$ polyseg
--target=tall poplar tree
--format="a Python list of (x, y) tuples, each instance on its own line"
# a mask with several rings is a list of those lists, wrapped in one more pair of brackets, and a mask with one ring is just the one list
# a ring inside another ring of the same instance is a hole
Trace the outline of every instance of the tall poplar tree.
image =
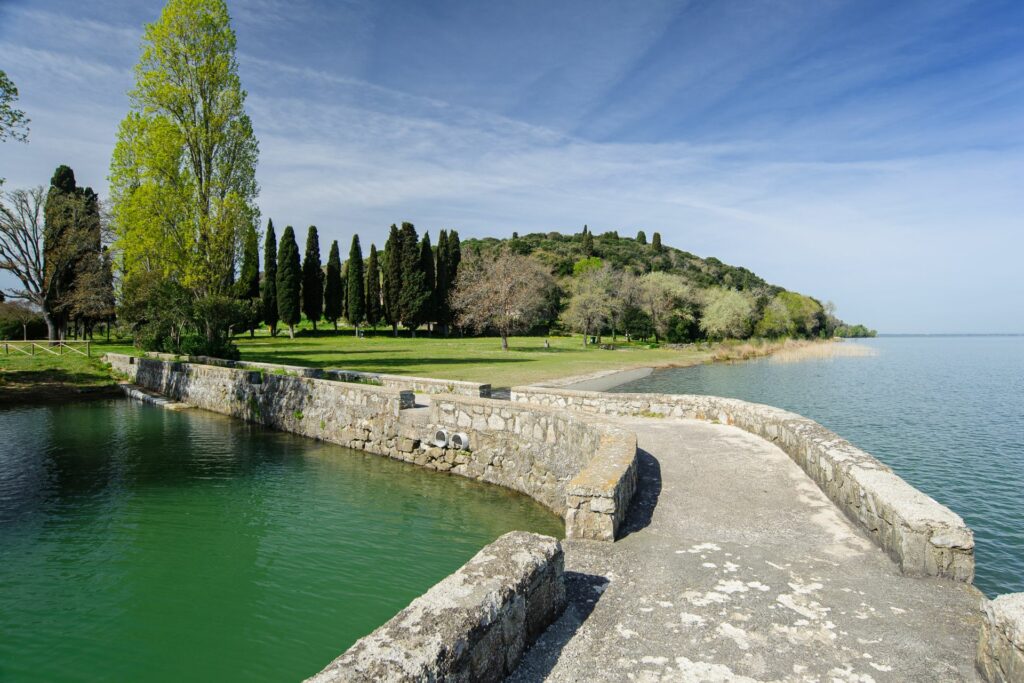
[(437, 299), (436, 286), (436, 273), (433, 250), (430, 242), (429, 233), (425, 232), (420, 244), (420, 266), (424, 279), (424, 286), (427, 296), (423, 306), (422, 316), (425, 323), (437, 321), (437, 312), (436, 303)]
[(277, 243), (275, 230), (272, 221), (268, 219), (267, 231), (264, 246), (264, 270), (261, 285), (261, 297), (263, 321), (267, 324), (272, 337), (276, 336), (279, 317), (277, 299)]
[(225, 0), (168, 0), (158, 20), (146, 26), (142, 42), (142, 53), (135, 69), (135, 87), (129, 92), (130, 110), (119, 128), (110, 168), (111, 212), (125, 280), (161, 278), (179, 284), (194, 300), (195, 323), (212, 349), (225, 342), (230, 320), (223, 308), (231, 293), (236, 256), (245, 227), (258, 221), (256, 167), (259, 147), (244, 107), (246, 95), (240, 84), (235, 38)]
[(324, 286), (324, 277), (321, 265), (318, 233), (316, 226), (310, 226), (307, 235), (304, 259), (302, 265), (302, 307), (307, 319), (311, 321), (314, 331), (317, 329), (317, 323), (322, 316), (323, 310)]
[(245, 306), (245, 313), (246, 323), (252, 337), (261, 320), (260, 310), (261, 304), (260, 297), (259, 253), (258, 234), (254, 224), (249, 224), (245, 229), (243, 246), (242, 263), (239, 278), (236, 284), (237, 296)]
[(359, 236), (353, 235), (348, 262), (347, 282), (348, 318), (349, 322), (355, 327), (358, 335), (358, 328), (365, 318), (365, 295), (364, 266)]
[(343, 308), (342, 301), (343, 288), (341, 277), (341, 263), (338, 243), (335, 239), (331, 245), (326, 270), (326, 275), (324, 293), (324, 318), (332, 323), (337, 332), (337, 321), (341, 317)]
[(401, 320), (401, 304), (402, 272), (401, 261), (402, 243), (401, 234), (394, 223), (390, 229), (388, 240), (385, 244), (384, 259), (384, 266), (382, 282), (382, 298), (384, 319), (392, 326), (393, 334), (396, 337), (398, 324)]
[(282, 236), (278, 253), (277, 262), (278, 267), (276, 281), (278, 312), (280, 321), (288, 326), (290, 338), (294, 338), (294, 329), (301, 319), (300, 301), (301, 279), (302, 275), (298, 248), (292, 226), (287, 226)]
[(366, 322), (374, 329), (381, 319), (381, 290), (380, 273), (378, 259), (378, 253), (374, 244), (372, 244), (366, 266), (366, 284), (365, 288), (366, 306)]

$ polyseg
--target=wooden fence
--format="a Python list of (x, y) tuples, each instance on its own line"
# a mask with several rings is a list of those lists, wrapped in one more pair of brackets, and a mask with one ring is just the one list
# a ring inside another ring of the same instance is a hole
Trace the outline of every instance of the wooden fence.
[(24, 341), (1, 341), (5, 355), (20, 354), (32, 356), (39, 354), (48, 354), (62, 356), (66, 350), (71, 354), (76, 354), (87, 357), (91, 357), (91, 340), (62, 340), (58, 341), (40, 340), (26, 340)]

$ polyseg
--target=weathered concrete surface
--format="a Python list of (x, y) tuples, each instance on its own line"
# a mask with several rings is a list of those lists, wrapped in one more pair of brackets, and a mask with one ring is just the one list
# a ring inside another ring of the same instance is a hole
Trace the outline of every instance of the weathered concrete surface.
[(558, 540), (550, 537), (519, 531), (503, 535), (385, 624), (361, 640), (309, 681), (316, 683), (348, 681), (500, 681), (515, 668), (523, 652), (564, 609), (563, 554)]
[(987, 601), (984, 606), (984, 617), (977, 655), (977, 665), (986, 680), (992, 683), (1018, 683), (1024, 680), (1024, 592), (999, 596), (991, 601)]
[(512, 680), (599, 681), (915, 681), (978, 681), (974, 662), (982, 595), (968, 583), (904, 576), (897, 565), (829, 501), (814, 482), (779, 447), (734, 427), (682, 419), (615, 418), (616, 423), (636, 431), (641, 452), (639, 486), (625, 528), (626, 535), (613, 545), (564, 540), (570, 607), (527, 654)]
[(605, 394), (587, 391), (516, 387), (511, 390), (512, 401), (569, 409), (587, 413), (610, 415), (700, 419), (732, 425), (777, 444), (792, 458), (836, 505), (861, 526), (895, 560), (907, 575), (936, 576), (971, 583), (974, 575), (974, 543), (972, 531), (957, 514), (907, 483), (887, 466), (823, 426), (805, 417), (770, 406), (733, 399), (700, 395), (642, 394)]

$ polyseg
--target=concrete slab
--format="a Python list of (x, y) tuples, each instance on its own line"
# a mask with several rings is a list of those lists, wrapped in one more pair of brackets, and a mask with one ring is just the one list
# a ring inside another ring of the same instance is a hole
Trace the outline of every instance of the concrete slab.
[(846, 518), (780, 448), (733, 427), (686, 420), (628, 418), (615, 421), (636, 431), (641, 452), (641, 484), (622, 539), (613, 544), (564, 541), (570, 607), (527, 654), (511, 681), (632, 681), (977, 681), (974, 654), (979, 631), (981, 594), (972, 586), (946, 580), (903, 577), (894, 563)]

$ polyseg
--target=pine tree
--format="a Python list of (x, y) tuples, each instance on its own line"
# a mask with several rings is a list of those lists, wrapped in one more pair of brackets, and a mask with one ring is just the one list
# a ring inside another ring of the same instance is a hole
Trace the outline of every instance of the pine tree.
[(637, 232), (636, 242), (641, 245), (647, 245), (647, 240), (645, 232), (641, 230)]
[(401, 248), (402, 238), (397, 226), (393, 224), (390, 229), (388, 240), (385, 244), (382, 290), (383, 313), (385, 319), (392, 327), (394, 336), (398, 335), (397, 326), (401, 319), (401, 304), (400, 300), (402, 287)]
[(423, 306), (422, 315), (424, 322), (430, 323), (437, 320), (437, 312), (436, 303), (437, 299), (436, 284), (436, 274), (433, 251), (428, 233), (425, 232), (420, 244), (420, 267), (424, 277), (424, 285), (427, 296)]
[(305, 248), (305, 255), (302, 265), (302, 305), (303, 311), (311, 322), (315, 331), (323, 312), (324, 278), (321, 266), (318, 232), (315, 226), (309, 226)]
[(332, 323), (336, 332), (338, 328), (337, 323), (342, 314), (342, 295), (343, 289), (341, 277), (341, 264), (338, 243), (335, 239), (331, 245), (326, 270), (324, 297), (324, 318)]
[(651, 244), (652, 250), (656, 253), (661, 253), (662, 249), (661, 237), (659, 232), (654, 232), (652, 236), (652, 240)]
[(446, 336), (451, 319), (451, 312), (449, 300), (451, 281), (449, 277), (448, 256), (448, 240), (447, 231), (443, 229), (439, 233), (436, 250), (435, 271), (435, 294), (434, 307), (436, 319)]
[(375, 245), (371, 243), (371, 250), (366, 265), (366, 284), (365, 288), (366, 306), (366, 322), (374, 329), (381, 319), (381, 290), (380, 273), (378, 261), (378, 254)]
[(241, 270), (238, 281), (236, 285), (237, 297), (250, 307), (247, 313), (247, 324), (252, 338), (254, 331), (260, 321), (260, 306), (258, 300), (260, 296), (259, 255), (258, 235), (255, 224), (250, 224), (245, 228)]
[(350, 249), (347, 278), (348, 320), (356, 329), (358, 334), (358, 328), (365, 318), (364, 265), (359, 237), (356, 233), (353, 237)]
[(280, 321), (288, 326), (290, 338), (294, 338), (294, 327), (301, 321), (300, 296), (302, 272), (300, 264), (299, 252), (292, 226), (287, 226), (282, 236), (278, 253), (277, 263), (278, 267), (276, 281), (278, 312)]
[(401, 230), (401, 289), (399, 301), (402, 324), (410, 329), (413, 337), (418, 326), (424, 322), (426, 308), (430, 294), (422, 264), (419, 241), (414, 225), (404, 221)]
[(268, 224), (264, 249), (264, 269), (261, 287), (262, 312), (263, 320), (268, 326), (271, 336), (276, 336), (279, 317), (277, 299), (277, 243), (275, 231), (272, 221), (268, 219)]

